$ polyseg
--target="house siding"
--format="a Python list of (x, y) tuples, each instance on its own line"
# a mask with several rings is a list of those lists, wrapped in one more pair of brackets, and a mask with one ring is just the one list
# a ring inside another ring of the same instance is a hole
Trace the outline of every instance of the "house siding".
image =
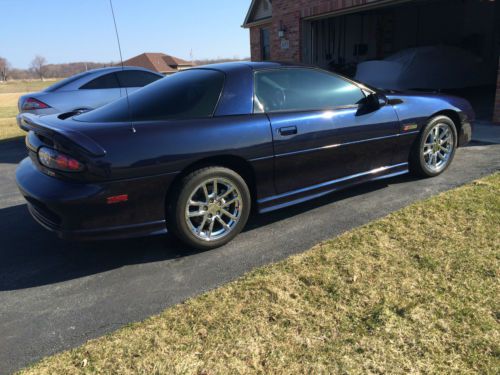
[(250, 30), (250, 37), (251, 53), (251, 57), (253, 61), (260, 61), (262, 58), (261, 49), (262, 51), (260, 32), (261, 28), (259, 27), (252, 27)]

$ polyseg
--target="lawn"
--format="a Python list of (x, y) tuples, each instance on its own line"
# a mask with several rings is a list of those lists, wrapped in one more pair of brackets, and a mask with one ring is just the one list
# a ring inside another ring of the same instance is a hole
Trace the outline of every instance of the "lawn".
[(56, 79), (43, 80), (45, 81), (37, 80), (18, 80), (14, 81), (0, 82), (0, 94), (5, 93), (23, 93), (30, 92), (39, 91), (53, 84), (59, 80)]
[(0, 141), (22, 136), (25, 134), (17, 125), (15, 117), (18, 113), (17, 103), (19, 97), (25, 93), (41, 90), (56, 82), (55, 80), (51, 80), (47, 81), (9, 81), (6, 83), (0, 83)]
[(104, 337), (90, 341), (78, 348), (45, 359), (22, 373), (29, 374), (117, 373), (208, 374), (231, 373), (289, 374), (294, 373), (384, 373), (393, 374), (426, 373), (497, 374), (500, 367), (500, 290), (499, 283), (500, 235), (500, 173), (410, 206), (379, 220), (317, 245), (309, 251), (281, 262), (254, 270), (236, 281), (182, 303), (144, 321), (130, 325)]

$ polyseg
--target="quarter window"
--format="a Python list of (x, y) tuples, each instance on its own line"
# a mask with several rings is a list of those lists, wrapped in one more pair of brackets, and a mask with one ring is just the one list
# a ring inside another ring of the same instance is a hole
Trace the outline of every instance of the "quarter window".
[(255, 99), (254, 112), (258, 113), (267, 112), (317, 110), (358, 104), (365, 96), (360, 88), (337, 75), (316, 69), (285, 68), (281, 69), (259, 71), (255, 73)]
[(202, 118), (212, 117), (223, 88), (225, 76), (222, 72), (206, 69), (190, 69), (159, 80), (123, 98), (99, 108), (75, 117), (77, 121), (94, 122), (116, 122), (131, 120), (135, 121), (147, 121), (177, 119)]

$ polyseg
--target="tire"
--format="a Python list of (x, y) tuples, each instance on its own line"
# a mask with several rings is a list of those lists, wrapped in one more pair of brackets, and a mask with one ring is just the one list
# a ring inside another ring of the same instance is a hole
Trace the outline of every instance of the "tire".
[(451, 164), (453, 160), (457, 146), (457, 139), (458, 139), (456, 127), (453, 121), (448, 116), (437, 116), (430, 119), (414, 143), (410, 152), (409, 165), (411, 174), (421, 177), (432, 177), (437, 176), (444, 172)]
[(184, 177), (174, 189), (167, 204), (167, 228), (183, 242), (191, 247), (201, 250), (206, 250), (219, 247), (229, 242), (241, 232), (247, 222), (251, 208), (251, 197), (249, 189), (244, 179), (233, 170), (218, 166), (211, 166), (194, 171)]

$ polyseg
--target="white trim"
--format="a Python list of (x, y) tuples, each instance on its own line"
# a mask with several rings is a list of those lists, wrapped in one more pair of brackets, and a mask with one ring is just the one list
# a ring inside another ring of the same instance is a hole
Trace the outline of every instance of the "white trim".
[(366, 4), (355, 6), (350, 7), (345, 9), (341, 9), (307, 17), (302, 18), (303, 21), (309, 21), (338, 16), (366, 11), (384, 7), (396, 5), (404, 3), (416, 1), (414, 0), (379, 0), (381, 1), (371, 2)]
[(271, 11), (271, 16), (269, 17), (264, 18), (256, 20), (249, 22), (250, 17), (258, 0), (252, 0), (252, 1), (246, 15), (244, 22), (241, 26), (243, 28), (248, 28), (261, 25), (262, 24), (269, 22), (271, 22), (272, 18), (272, 8)]
[(250, 28), (264, 25), (271, 24), (272, 20), (272, 17), (267, 17), (269, 18), (266, 18), (249, 23), (241, 25), (242, 28)]

